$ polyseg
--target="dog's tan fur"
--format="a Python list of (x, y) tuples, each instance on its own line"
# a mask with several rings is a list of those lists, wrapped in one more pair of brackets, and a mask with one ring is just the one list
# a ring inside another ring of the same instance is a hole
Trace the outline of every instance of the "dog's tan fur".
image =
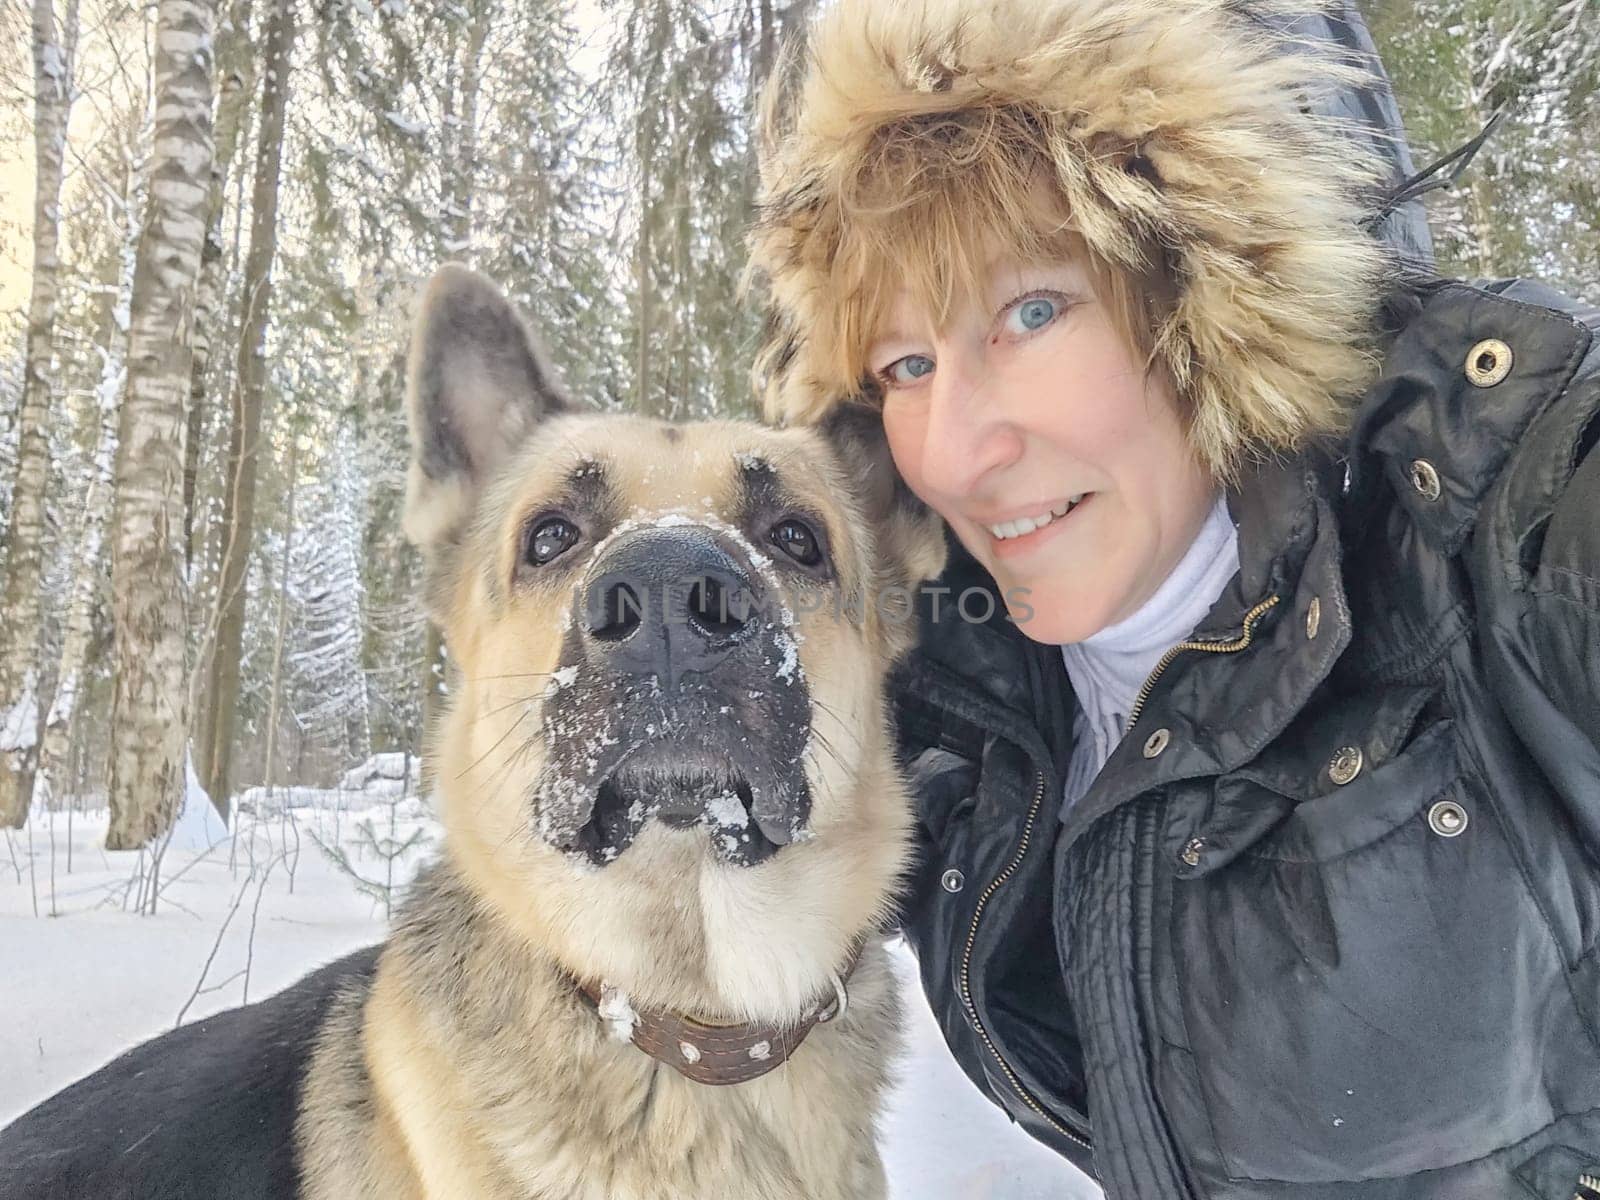
[[(869, 493), (848, 454), (816, 432), (724, 423), (672, 427), (632, 417), (568, 412), (553, 388), (512, 415), (486, 411), (474, 472), (452, 475), (416, 457), (406, 525), (429, 561), (429, 600), (459, 672), (449, 713), (435, 740), (436, 780), (447, 838), (443, 861), (420, 880), (383, 954), (370, 992), (345, 994), (319, 1037), (299, 1126), (307, 1195), (316, 1199), (559, 1197), (563, 1200), (858, 1200), (885, 1195), (874, 1124), (897, 1040), (899, 1008), (882, 942), (869, 936), (887, 915), (904, 862), (909, 808), (893, 763), (883, 678), (911, 632), (866, 603), (858, 620), (823, 611), (793, 614), (799, 661), (813, 704), (804, 770), (811, 789), (810, 833), (753, 868), (716, 862), (702, 833), (650, 824), (614, 863), (585, 871), (534, 835), (528, 795), (547, 748), (530, 732), (565, 695), (551, 680), (570, 621), (571, 587), (515, 582), (520, 528), (563, 478), (589, 463), (602, 472), (631, 519), (699, 522), (738, 537), (739, 464), (759, 458), (828, 525), (839, 592), (862, 595), (936, 574), (944, 551), (935, 523)], [(821, 994), (859, 936), (869, 937), (841, 1019), (817, 1027), (783, 1067), (747, 1083), (719, 1088), (691, 1082), (611, 1034), (575, 990), (574, 979), (611, 981), (639, 1007), (672, 1009), (713, 1021), (791, 1021)], [(428, 321), (462, 297), (493, 307), (493, 293), (458, 269), (446, 269), (423, 301), (418, 355), (452, 340), (430, 335)], [(531, 385), (490, 367), (475, 371), (473, 388), (491, 396)], [(413, 427), (428, 419), (418, 380), (439, 364), (414, 362)]]

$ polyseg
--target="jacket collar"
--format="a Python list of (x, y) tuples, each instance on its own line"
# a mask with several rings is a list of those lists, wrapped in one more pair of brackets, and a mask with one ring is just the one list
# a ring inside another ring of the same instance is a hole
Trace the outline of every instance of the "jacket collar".
[(1349, 644), (1352, 627), (1342, 579), (1342, 547), (1333, 498), (1339, 467), (1323, 449), (1314, 448), (1297, 457), (1261, 463), (1226, 499), (1239, 531), (1240, 569), (1191, 638), (1169, 653), (1167, 666), (1152, 677), (1144, 707), (1091, 788), (1068, 815), (1061, 842), (1068, 844), (1099, 817), (1143, 792), (1186, 778), (1222, 774), (1248, 762), (1288, 726)]
[[(1178, 652), (1155, 681), (1137, 724), (1118, 746), (1093, 787), (1068, 816), (1068, 838), (1099, 816), (1140, 792), (1183, 778), (1230, 770), (1252, 757), (1290, 722), (1350, 641), (1350, 619), (1341, 578), (1342, 551), (1334, 503), (1343, 469), (1325, 450), (1315, 449), (1296, 457), (1261, 463), (1226, 499), (1239, 533), (1241, 567), (1191, 639), (1214, 647)], [(1071, 693), (1057, 648), (1033, 642), (1005, 617), (993, 579), (951, 538), (951, 562), (936, 588), (923, 589), (919, 648), (907, 668), (916, 679), (901, 693), (912, 708), (931, 706), (1024, 746), (1058, 791), (1070, 745)], [(977, 594), (992, 597), (998, 616), (982, 624), (962, 619), (957, 608), (964, 593), (968, 614), (981, 609)], [(1213, 648), (1238, 642), (1246, 617), (1275, 596), (1277, 601), (1254, 622), (1247, 645), (1233, 652)], [(1166, 730), (1159, 752), (1147, 757), (1144, 746), (1157, 730)]]
[[(1380, 377), (1366, 395), (1350, 435), (1351, 503), (1358, 521), (1385, 491), (1397, 495), (1423, 537), (1442, 554), (1459, 553), (1476, 522), (1481, 503), (1539, 414), (1568, 383), (1590, 344), (1590, 333), (1574, 316), (1559, 309), (1565, 298), (1521, 282), (1481, 288), (1459, 283), (1436, 283), (1420, 297), (1420, 309), (1390, 345)], [(1562, 456), (1552, 453), (1546, 461), (1557, 464)]]

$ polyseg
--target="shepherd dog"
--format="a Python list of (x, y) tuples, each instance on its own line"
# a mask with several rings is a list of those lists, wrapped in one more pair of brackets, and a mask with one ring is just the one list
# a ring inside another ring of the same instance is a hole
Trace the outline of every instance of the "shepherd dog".
[(403, 526), (424, 561), (424, 605), (443, 633), (455, 674), (447, 712), (430, 742), (444, 850), (416, 879), (386, 941), (324, 968), (271, 999), (182, 1027), (129, 1052), (0, 1131), (0, 1196), (220, 1200), (871, 1200), (887, 1193), (876, 1128), (899, 1043), (900, 1006), (885, 942), (910, 852), (911, 807), (894, 752), (887, 679), (916, 629), (880, 597), (937, 576), (946, 556), (942, 527), (892, 473), (877, 413), (853, 404), (819, 427), (772, 428), (749, 420), (672, 423), (586, 407), (560, 385), (528, 324), (492, 282), (452, 263), (423, 289), (411, 338), (407, 407), (412, 449)]

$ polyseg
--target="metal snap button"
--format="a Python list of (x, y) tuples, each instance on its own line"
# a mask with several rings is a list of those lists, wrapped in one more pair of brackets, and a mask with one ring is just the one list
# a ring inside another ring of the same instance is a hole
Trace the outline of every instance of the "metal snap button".
[(1410, 478), (1412, 486), (1425, 500), (1434, 501), (1438, 499), (1441, 493), (1440, 479), (1434, 466), (1425, 459), (1417, 459), (1410, 465)]
[(1170, 741), (1170, 732), (1165, 728), (1159, 728), (1152, 733), (1144, 744), (1143, 749), (1144, 758), (1151, 759), (1158, 757), (1167, 747)]
[(1355, 746), (1346, 746), (1338, 749), (1330, 762), (1328, 769), (1331, 780), (1337, 785), (1342, 786), (1348, 784), (1358, 776), (1364, 764), (1364, 757), (1360, 748)]
[(1198, 866), (1201, 859), (1201, 852), (1205, 845), (1204, 839), (1196, 837), (1187, 842), (1180, 856), (1183, 863), (1190, 867)]
[(1314, 596), (1311, 600), (1307, 610), (1305, 630), (1308, 640), (1313, 640), (1319, 635), (1321, 611), (1320, 598)]
[(1466, 377), (1475, 387), (1484, 388), (1495, 386), (1509, 375), (1513, 362), (1513, 353), (1508, 344), (1498, 339), (1484, 339), (1473, 346), (1466, 357), (1465, 370)]
[(960, 870), (952, 868), (943, 872), (940, 879), (941, 885), (947, 892), (954, 893), (961, 891), (964, 885), (964, 875)]
[(1428, 814), (1428, 822), (1433, 831), (1440, 836), (1449, 838), (1457, 836), (1464, 831), (1468, 823), (1467, 812), (1458, 804), (1449, 800), (1440, 800), (1431, 807)]

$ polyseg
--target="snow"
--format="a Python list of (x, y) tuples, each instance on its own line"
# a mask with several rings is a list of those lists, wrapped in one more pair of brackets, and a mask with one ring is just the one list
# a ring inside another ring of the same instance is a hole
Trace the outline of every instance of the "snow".
[(66, 77), (66, 65), (60, 46), (52, 42), (43, 44), (40, 48), (40, 66), (42, 74), (51, 79), (59, 81)]
[(228, 829), (199, 780), (190, 754), (185, 756), (186, 788), (182, 808), (166, 839), (166, 851), (194, 854), (204, 854), (228, 839)]
[(358, 791), (369, 787), (375, 780), (402, 781), (408, 774), (413, 784), (420, 780), (421, 762), (420, 757), (399, 752), (384, 752), (373, 755), (360, 765), (345, 772), (341, 780), (341, 790)]
[(749, 818), (743, 803), (735, 793), (729, 792), (711, 798), (706, 805), (706, 814), (714, 824), (738, 830), (746, 827)]
[(601, 999), (597, 1007), (598, 1016), (605, 1022), (609, 1035), (615, 1040), (621, 1042), (631, 1042), (639, 1017), (632, 1007), (627, 994), (606, 983), (601, 990)]
[(426, 129), (426, 124), (422, 121), (393, 110), (387, 110), (383, 115), (388, 122), (401, 132), (409, 136), (420, 136)]
[[(161, 867), (163, 886), (154, 916), (129, 912), (148, 855), (104, 851), (105, 812), (69, 814), (36, 811), (25, 829), (5, 832), (0, 850), (0, 938), (9, 966), (0, 979), (0, 1126), (128, 1048), (184, 1022), (281, 990), (322, 964), (384, 937), (384, 905), (364, 894), (313, 843), (314, 837), (341, 848), (364, 877), (383, 879), (385, 866), (358, 832), (358, 825), (386, 827), (397, 810), (349, 792), (326, 793), (331, 799), (260, 818), (246, 816), (237, 845), (189, 851), (214, 833), (215, 811), (192, 781), (181, 830), (168, 845)], [(1086, 1177), (1020, 1132), (968, 1082), (950, 1057), (918, 990), (914, 960), (898, 940), (890, 948), (906, 997), (908, 1054), (895, 1067), (897, 1084), (879, 1129), (893, 1200), (1086, 1200), (1101, 1194)], [(625, 995), (612, 994), (606, 1017), (615, 1036), (634, 1015)], [(419, 846), (397, 859), (395, 883), (403, 883), (433, 851)], [(405, 827), (433, 829), (431, 819), (408, 810)]]
[(38, 710), (33, 677), (30, 671), (20, 696), (0, 718), (0, 752), (9, 752), (31, 748), (35, 743), (37, 730)]

